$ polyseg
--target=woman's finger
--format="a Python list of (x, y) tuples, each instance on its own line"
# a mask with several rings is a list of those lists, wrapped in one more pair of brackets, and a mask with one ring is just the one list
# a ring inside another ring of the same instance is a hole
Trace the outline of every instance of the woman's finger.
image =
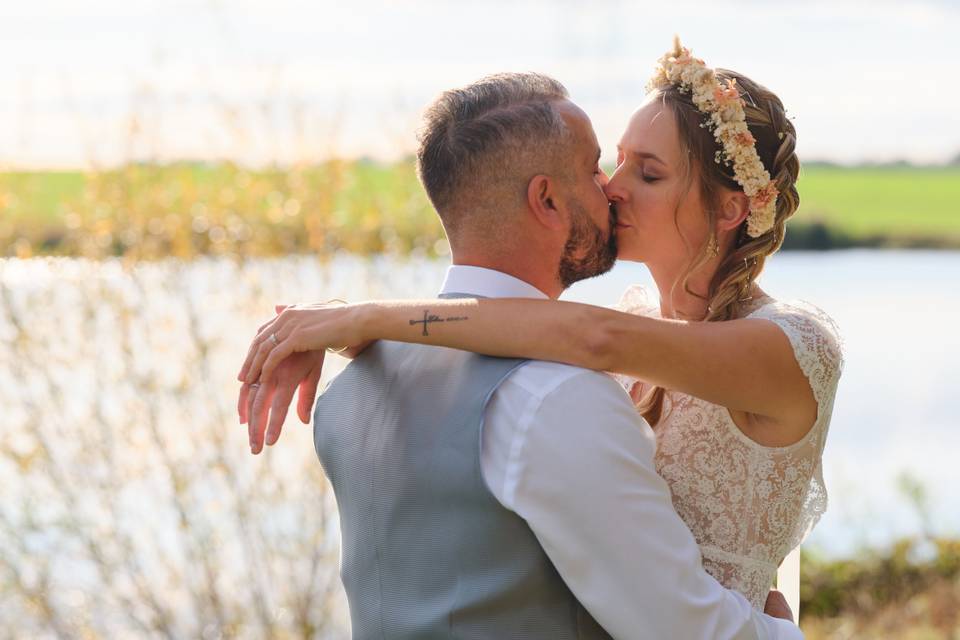
[(251, 453), (257, 454), (262, 450), (265, 427), (270, 406), (275, 390), (275, 385), (267, 384), (261, 384), (257, 389), (256, 398), (251, 407)]
[[(270, 334), (264, 334), (261, 339), (249, 362), (245, 374), (245, 380), (249, 382), (255, 381), (262, 375), (261, 372), (262, 365), (270, 351), (276, 348), (276, 346), (294, 329), (288, 325), (277, 326)], [(275, 340), (270, 337), (275, 336)]]
[(240, 371), (238, 374), (238, 380), (243, 381), (245, 377), (245, 370), (248, 366), (252, 355), (260, 344), (263, 333), (263, 329), (271, 324), (275, 320), (271, 320), (260, 326), (250, 344)]
[(247, 378), (247, 374), (252, 361), (252, 358), (261, 344), (273, 333), (277, 332), (284, 323), (284, 319), (279, 315), (265, 323), (259, 328), (257, 333), (252, 341), (238, 376), (238, 381), (243, 381)]
[(238, 400), (238, 412), (240, 424), (245, 424), (247, 419), (247, 405), (250, 388), (248, 384), (244, 382), (240, 389)]
[(279, 345), (285, 335), (284, 331), (281, 329), (269, 335), (277, 337), (275, 341), (268, 337), (264, 340), (260, 342), (257, 349), (254, 353), (246, 370), (245, 379), (248, 382), (253, 382), (259, 380), (263, 383), (262, 376), (262, 366), (269, 353)]
[(248, 444), (253, 452), (254, 432), (254, 421), (253, 406), (260, 389), (260, 385), (248, 385), (249, 387), (246, 410), (246, 414), (248, 430)]
[(296, 385), (294, 381), (287, 384), (279, 385), (274, 393), (269, 412), (269, 420), (267, 426), (265, 438), (265, 444), (271, 446), (276, 443), (280, 435), (291, 402), (294, 394)]
[(313, 368), (305, 379), (300, 384), (298, 395), (298, 415), (301, 421), (305, 424), (310, 424), (311, 414), (322, 372), (322, 369), (325, 356), (325, 352), (319, 351), (319, 357)]
[(296, 348), (295, 336), (291, 335), (284, 339), (279, 340), (279, 344), (267, 353), (260, 372), (260, 378), (261, 382), (266, 383), (270, 380), (275, 367), (281, 363), (285, 357), (298, 350)]
[(245, 382), (249, 368), (253, 358), (262, 341), (260, 338), (260, 332), (253, 338), (249, 347), (240, 371), (238, 374), (238, 380)]
[(277, 328), (272, 321), (266, 327), (266, 329), (262, 330), (256, 335), (252, 341), (239, 375), (239, 380), (248, 379), (249, 369), (257, 352), (266, 340), (268, 340), (270, 335), (276, 333)]

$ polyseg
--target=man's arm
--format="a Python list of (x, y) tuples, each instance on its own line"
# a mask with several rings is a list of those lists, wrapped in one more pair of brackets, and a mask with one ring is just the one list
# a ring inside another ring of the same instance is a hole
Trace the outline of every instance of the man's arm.
[[(615, 638), (783, 638), (798, 639), (803, 637), (796, 625), (755, 612), (741, 594), (725, 589), (703, 570), (699, 549), (689, 529), (674, 510), (667, 484), (654, 470), (655, 439), (651, 430), (642, 420), (619, 385), (605, 374), (578, 370), (541, 397), (530, 396), (539, 406), (529, 408), (529, 422), (515, 431), (523, 437), (507, 464), (501, 502), (524, 517), (573, 593), (601, 625)], [(530, 363), (529, 370), (515, 375), (535, 376), (544, 363)], [(488, 429), (496, 429), (497, 415), (488, 413)]]

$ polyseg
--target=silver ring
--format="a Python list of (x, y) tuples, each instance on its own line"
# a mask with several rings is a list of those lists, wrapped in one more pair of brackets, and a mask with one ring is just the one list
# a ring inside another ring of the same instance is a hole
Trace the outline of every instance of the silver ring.
[(254, 383), (250, 383), (249, 386), (251, 388), (256, 388), (262, 385), (260, 384), (262, 383), (256, 382)]
[(275, 333), (271, 333), (269, 337), (269, 338), (274, 345), (275, 346), (279, 345), (277, 344), (279, 343)]

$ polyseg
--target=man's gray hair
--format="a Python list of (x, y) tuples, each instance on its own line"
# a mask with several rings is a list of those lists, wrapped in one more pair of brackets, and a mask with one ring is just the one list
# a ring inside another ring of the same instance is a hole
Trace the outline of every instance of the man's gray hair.
[[(417, 157), (419, 176), (452, 241), (462, 228), (471, 226), (472, 219), (484, 215), (496, 215), (523, 202), (529, 180), (539, 173), (564, 173), (571, 160), (569, 148), (570, 133), (556, 104), (568, 98), (568, 92), (561, 83), (547, 76), (534, 73), (503, 73), (486, 77), (467, 86), (445, 91), (426, 109)], [(488, 225), (496, 220), (484, 220)]]

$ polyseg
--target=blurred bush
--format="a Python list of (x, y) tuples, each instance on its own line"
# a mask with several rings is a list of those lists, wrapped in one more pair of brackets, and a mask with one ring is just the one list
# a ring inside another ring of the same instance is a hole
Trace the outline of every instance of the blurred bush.
[[(804, 551), (801, 566), (801, 609), (805, 616), (828, 617), (844, 614), (867, 617), (891, 605), (902, 605), (918, 594), (925, 593), (945, 585), (960, 587), (960, 540), (943, 538), (918, 538), (901, 539), (887, 549), (865, 551), (855, 557), (838, 560), (826, 560)], [(956, 614), (960, 611), (960, 600), (955, 600), (953, 623), (959, 622)]]
[[(117, 256), (140, 259), (167, 257), (191, 258), (202, 255), (271, 256), (310, 253), (324, 258), (341, 249), (361, 255), (444, 255), (449, 250), (438, 220), (416, 176), (412, 157), (386, 164), (367, 160), (346, 160), (333, 158), (323, 162), (252, 170), (230, 162), (211, 163), (185, 162), (169, 164), (129, 163), (117, 169), (92, 171), (0, 172), (0, 255), (19, 257), (51, 255), (98, 258)], [(805, 203), (789, 225), (783, 249), (829, 250), (856, 247), (879, 248), (958, 248), (960, 239), (956, 220), (941, 203), (954, 175), (916, 169), (910, 175), (935, 179), (923, 211), (911, 211), (909, 218), (920, 226), (914, 228), (899, 222), (908, 216), (887, 213), (886, 221), (875, 221), (863, 228), (862, 220), (874, 220), (866, 211), (849, 211), (843, 203), (857, 196), (858, 182), (844, 188), (843, 169), (819, 170), (819, 176), (839, 185), (819, 195), (819, 202), (830, 203), (830, 212)], [(879, 189), (888, 177), (876, 169), (860, 180)], [(817, 183), (807, 180), (804, 189), (815, 190)]]
[(0, 174), (0, 255), (25, 258), (36, 254), (101, 258), (115, 255), (144, 260), (165, 257), (191, 258), (200, 255), (268, 256), (306, 253), (327, 256), (340, 249), (360, 254), (444, 254), (447, 250), (441, 226), (416, 177), (414, 163), (408, 159), (391, 164), (333, 159), (317, 164), (251, 171), (232, 163), (129, 164), (118, 169), (81, 173), (59, 172), (14, 172)]
[[(0, 638), (344, 638), (344, 603), (337, 573), (339, 544), (335, 502), (312, 447), (312, 430), (290, 417), (281, 445), (253, 459), (248, 452), (246, 427), (238, 424), (236, 410), (238, 356), (276, 290), (267, 284), (292, 280), (292, 273), (271, 271), (270, 264), (245, 271), (233, 261), (96, 261), (48, 258), (31, 260), (0, 260), (0, 404), (3, 408), (0, 474)], [(317, 274), (300, 268), (306, 279)]]

